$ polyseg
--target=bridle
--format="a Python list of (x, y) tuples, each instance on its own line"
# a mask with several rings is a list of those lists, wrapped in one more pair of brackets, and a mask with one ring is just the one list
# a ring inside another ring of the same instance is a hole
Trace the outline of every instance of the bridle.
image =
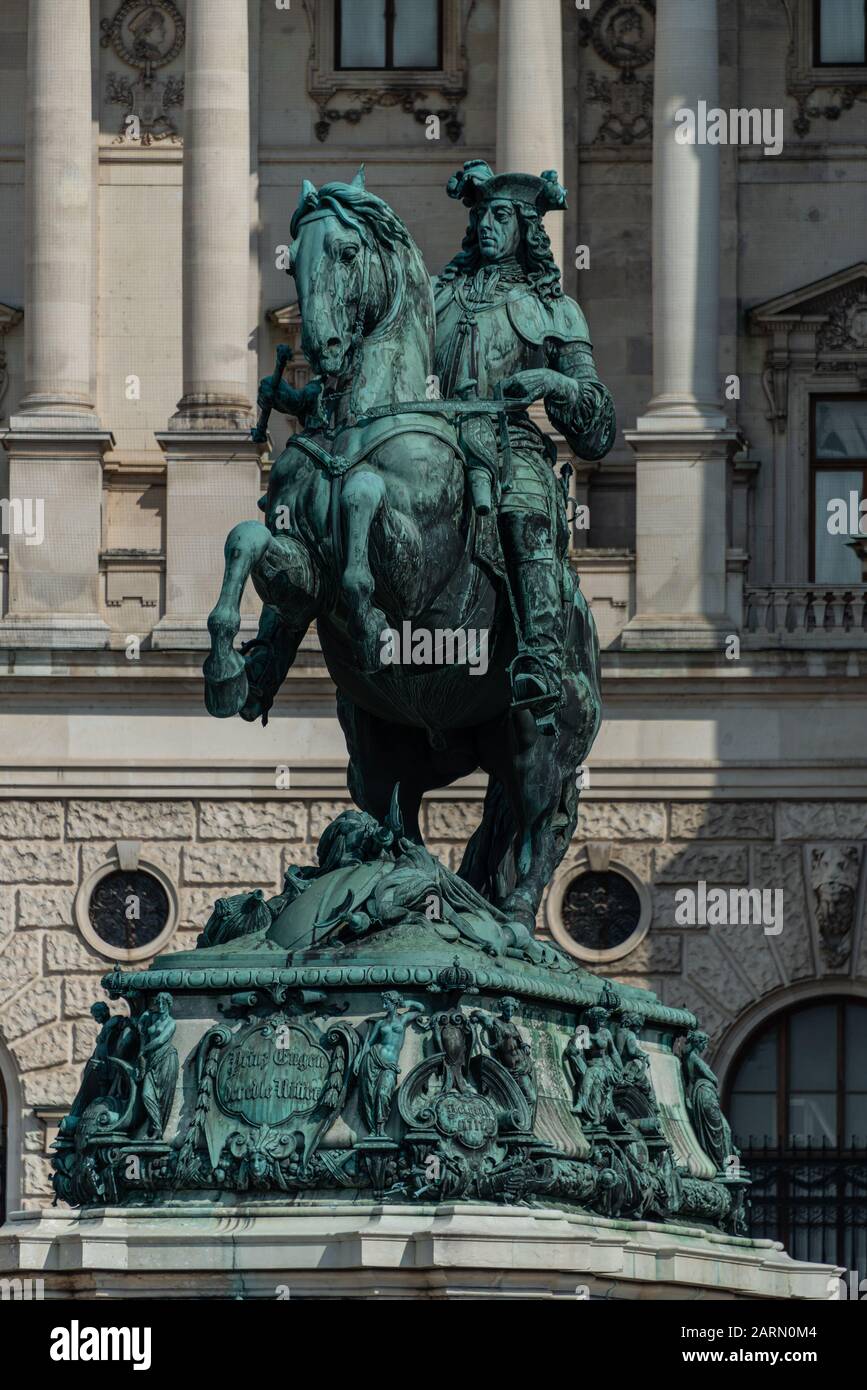
[[(348, 353), (354, 355), (363, 338), (363, 328), (369, 307), (370, 295), (370, 272), (372, 256), (371, 248), (363, 236), (361, 242), (362, 253), (361, 288), (357, 304), (352, 328), (350, 334)], [(303, 228), (315, 221), (329, 219), (339, 220), (335, 212), (329, 208), (319, 208), (305, 216), (297, 225), (296, 238), (300, 235)], [(374, 238), (374, 244), (382, 262), (382, 257)]]
[[(382, 250), (376, 237), (361, 235), (361, 283), (347, 350), (347, 365), (342, 377), (349, 378), (349, 385), (342, 390), (328, 391), (329, 400), (335, 401), (350, 393), (355, 383), (357, 355), (365, 338), (364, 326), (371, 306), (371, 269), (374, 252), (378, 258), (384, 283), (388, 285), (388, 276)], [(297, 225), (295, 234), (297, 239), (304, 227), (314, 221), (330, 218), (340, 221), (332, 208), (319, 207), (304, 216)], [(377, 336), (388, 330), (396, 317), (402, 297), (398, 291), (393, 297), (392, 303), (385, 317), (369, 337)]]

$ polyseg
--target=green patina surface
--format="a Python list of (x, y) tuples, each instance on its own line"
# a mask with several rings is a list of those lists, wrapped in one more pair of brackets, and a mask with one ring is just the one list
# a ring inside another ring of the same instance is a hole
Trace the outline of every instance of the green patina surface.
[[(272, 467), (262, 523), (242, 522), (227, 539), (224, 586), (209, 623), (213, 643), (203, 671), (210, 713), (263, 721), (313, 620), (337, 690), (355, 809), (340, 814), (321, 836), (316, 864), (288, 869), (281, 892), (268, 900), (258, 888), (217, 902), (194, 951), (161, 956), (149, 970), (111, 972), (104, 986), (130, 1007), (128, 1019), (94, 1006), (101, 1033), (54, 1149), (56, 1195), (76, 1205), (261, 1201), (518, 1201), (743, 1231), (747, 1185), (692, 1013), (663, 1005), (652, 993), (594, 977), (534, 933), (538, 903), (577, 826), (578, 777), (601, 720), (596, 630), (567, 557), (566, 487), (552, 473), (550, 445), (527, 411), (537, 400), (580, 458), (602, 458), (615, 438), (612, 399), (596, 375), (585, 318), (563, 294), (542, 219), (566, 201), (555, 175), (499, 175), (473, 160), (448, 185), (470, 210), (464, 247), (433, 282), (405, 225), (362, 181), (304, 187), (292, 225), (292, 264), (302, 313), (304, 350), (318, 377), (301, 393), (280, 384), (285, 353), (261, 389), (260, 406), (297, 415), (301, 426)], [(482, 820), (456, 873), (425, 849), (417, 819), (422, 795), (481, 768), (490, 778)], [(258, 638), (236, 653), (242, 591), (250, 578), (264, 603)], [(429, 636), (411, 662), (396, 659), (393, 640), (407, 628)], [(444, 661), (435, 634), (476, 634)]]

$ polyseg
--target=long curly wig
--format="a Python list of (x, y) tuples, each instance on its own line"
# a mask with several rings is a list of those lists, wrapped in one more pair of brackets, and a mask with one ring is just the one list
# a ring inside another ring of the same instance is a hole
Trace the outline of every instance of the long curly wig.
[[(519, 203), (514, 204), (521, 233), (518, 260), (531, 286), (543, 301), (563, 297), (560, 272), (552, 253), (550, 240), (540, 215)], [(446, 266), (439, 277), (441, 283), (449, 283), (460, 276), (473, 274), (483, 263), (480, 251), (478, 231), (478, 212), (474, 207), (470, 213), (469, 223), (459, 252)]]

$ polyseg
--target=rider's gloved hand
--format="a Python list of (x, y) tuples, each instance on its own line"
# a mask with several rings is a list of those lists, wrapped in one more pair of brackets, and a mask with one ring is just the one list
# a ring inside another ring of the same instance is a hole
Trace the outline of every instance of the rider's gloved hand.
[(537, 368), (518, 372), (502, 381), (503, 396), (510, 401), (523, 404), (525, 408), (553, 392), (564, 383), (561, 374), (547, 368)]

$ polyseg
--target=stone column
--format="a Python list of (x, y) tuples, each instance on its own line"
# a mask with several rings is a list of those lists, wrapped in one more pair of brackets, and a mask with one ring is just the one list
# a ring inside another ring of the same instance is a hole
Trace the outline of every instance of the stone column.
[(716, 647), (733, 624), (726, 612), (726, 465), (736, 437), (724, 414), (718, 361), (719, 279), (720, 146), (678, 143), (676, 113), (687, 108), (696, 116), (719, 105), (718, 0), (658, 0), (656, 12), (653, 161), (653, 394), (646, 412), (626, 435), (637, 455), (636, 614), (623, 633), (623, 647)]
[(114, 442), (100, 427), (94, 408), (95, 127), (92, 110), (91, 0), (31, 0), (28, 16), (27, 97), (25, 149), (26, 220), (25, 395), (3, 441), (10, 458), (9, 489), (10, 509), (18, 507), (26, 525), (9, 535), (9, 610), (0, 627), (0, 645), (107, 646), (108, 628), (99, 616), (99, 555), (101, 536), (102, 455)]
[(249, 420), (247, 337), (249, 333), (250, 143), (248, 0), (188, 0), (186, 27), (186, 68), (184, 113), (183, 218), (183, 395), (178, 412), (195, 427), (212, 423), (216, 429), (247, 428)]
[[(219, 592), (224, 539), (236, 521), (257, 516), (261, 450), (251, 443), (252, 406), (249, 396), (249, 339), (256, 325), (250, 309), (252, 199), (251, 194), (249, 28), (248, 0), (188, 0), (186, 15), (186, 58), (183, 184), (183, 396), (165, 434), (157, 436), (167, 458), (167, 560), (166, 613), (154, 632), (153, 643), (160, 648), (206, 644), (205, 619)], [(252, 616), (255, 596), (247, 595), (245, 608)]]
[[(563, 125), (562, 26), (561, 0), (500, 0), (497, 123), (497, 172), (525, 172), (538, 175), (547, 169), (556, 169), (562, 180), (564, 172)], [(545, 222), (557, 263), (563, 268), (563, 214), (551, 214)]]

